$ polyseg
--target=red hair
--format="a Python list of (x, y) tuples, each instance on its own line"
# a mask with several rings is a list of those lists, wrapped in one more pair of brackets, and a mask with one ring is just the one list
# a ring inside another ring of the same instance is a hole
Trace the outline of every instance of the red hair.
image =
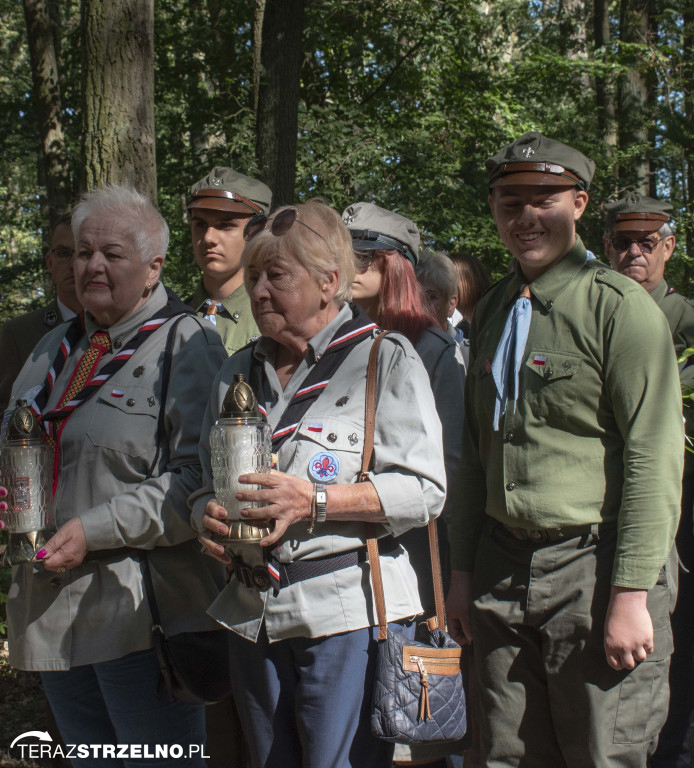
[(412, 344), (416, 344), (424, 330), (432, 326), (438, 327), (438, 323), (424, 299), (411, 262), (395, 250), (380, 252), (377, 257), (382, 276), (378, 312), (376, 321), (382, 329), (397, 331), (405, 335)]

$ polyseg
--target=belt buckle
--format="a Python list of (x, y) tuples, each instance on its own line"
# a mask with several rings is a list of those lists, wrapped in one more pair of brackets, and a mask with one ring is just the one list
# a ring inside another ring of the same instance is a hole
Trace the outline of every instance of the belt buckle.
[(546, 543), (549, 538), (549, 532), (547, 531), (536, 529), (527, 530), (527, 539), (535, 543)]
[(269, 575), (266, 566), (258, 565), (249, 570), (251, 571), (250, 578), (252, 583), (250, 586), (254, 587), (260, 592), (264, 592), (270, 589), (271, 584)]

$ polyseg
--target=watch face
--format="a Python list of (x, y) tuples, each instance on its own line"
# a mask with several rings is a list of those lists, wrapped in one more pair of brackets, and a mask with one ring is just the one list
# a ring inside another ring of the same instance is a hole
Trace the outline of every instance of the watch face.
[(316, 495), (317, 503), (322, 504), (328, 503), (327, 502), (327, 492), (324, 490), (320, 491), (317, 491)]

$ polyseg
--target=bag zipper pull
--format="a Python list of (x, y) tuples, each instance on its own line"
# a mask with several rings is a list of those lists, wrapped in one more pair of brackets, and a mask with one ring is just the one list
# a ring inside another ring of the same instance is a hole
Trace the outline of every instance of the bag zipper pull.
[(428, 693), (428, 677), (422, 661), (420, 657), (415, 656), (411, 659), (416, 662), (420, 673), (420, 681), (422, 688), (420, 696), (419, 721), (431, 719), (430, 705)]

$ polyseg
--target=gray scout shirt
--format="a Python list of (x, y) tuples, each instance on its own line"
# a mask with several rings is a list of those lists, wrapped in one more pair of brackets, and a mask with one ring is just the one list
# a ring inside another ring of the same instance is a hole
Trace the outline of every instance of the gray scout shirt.
[[(440, 425), (426, 370), (407, 339), (396, 334), (387, 336), (380, 349), (374, 451), (374, 468), (370, 476), (388, 520), (381, 533), (397, 536), (410, 528), (424, 525), (440, 513), (445, 497), (445, 476)], [(281, 588), (278, 596), (248, 588), (233, 577), (208, 611), (215, 619), (242, 636), (255, 641), (264, 619), (270, 642), (291, 637), (319, 637), (375, 625), (371, 592), (364, 589), (369, 577), (368, 564), (361, 564)], [(354, 483), (360, 470), (364, 435), (365, 382), (367, 362), (372, 342), (369, 338), (354, 347), (321, 395), (309, 408), (292, 437), (281, 446), (278, 470), (314, 481), (308, 470), (316, 455), (329, 452), (340, 466), (332, 483)], [(279, 560), (285, 563), (304, 558), (315, 558), (363, 547), (366, 539), (364, 522), (326, 522), (309, 535), (305, 521), (291, 526), (280, 544)], [(339, 327), (352, 316), (346, 304), (329, 324), (311, 339), (306, 356), (283, 391), (273, 367), (276, 343), (263, 337), (254, 352), (263, 363), (274, 399), (265, 403), (271, 427), (277, 424), (283, 411)], [(191, 496), (192, 524), (200, 531), (205, 505), (213, 496), (210, 468), (209, 429), (216, 419), (235, 372), (249, 373), (251, 349), (246, 349), (228, 359), (216, 379), (202, 428), (200, 454), (203, 471), (203, 488)], [(395, 556), (381, 557), (386, 606), (389, 621), (412, 616), (421, 611), (416, 578), (404, 549)]]
[[(203, 613), (223, 583), (223, 569), (209, 557), (203, 557), (188, 522), (186, 498), (201, 483), (197, 452), (199, 428), (211, 381), (227, 355), (218, 334), (191, 316), (182, 320), (176, 328), (168, 395), (165, 406), (168, 443), (163, 447), (152, 478), (144, 480), (155, 453), (161, 386), (161, 364), (169, 328), (167, 323), (152, 334), (125, 365), (64, 422), (58, 462), (58, 483), (54, 499), (56, 527), (77, 515), (82, 519), (89, 552), (126, 546), (147, 549), (164, 630), (171, 633), (215, 627)], [(27, 565), (15, 566), (7, 606), (11, 665), (24, 669), (50, 671), (109, 660), (150, 647), (151, 617), (143, 591), (139, 562), (124, 555), (86, 562), (60, 575)], [(65, 325), (47, 335), (38, 344), (13, 386), (13, 398), (20, 397), (41, 386), (65, 332)], [(133, 337), (143, 322), (167, 303), (166, 291), (160, 283), (146, 303), (127, 318), (108, 329), (114, 351), (103, 356), (101, 368)], [(53, 408), (60, 399), (93, 332), (99, 328), (87, 314), (86, 333), (71, 354), (52, 391), (47, 408)]]

